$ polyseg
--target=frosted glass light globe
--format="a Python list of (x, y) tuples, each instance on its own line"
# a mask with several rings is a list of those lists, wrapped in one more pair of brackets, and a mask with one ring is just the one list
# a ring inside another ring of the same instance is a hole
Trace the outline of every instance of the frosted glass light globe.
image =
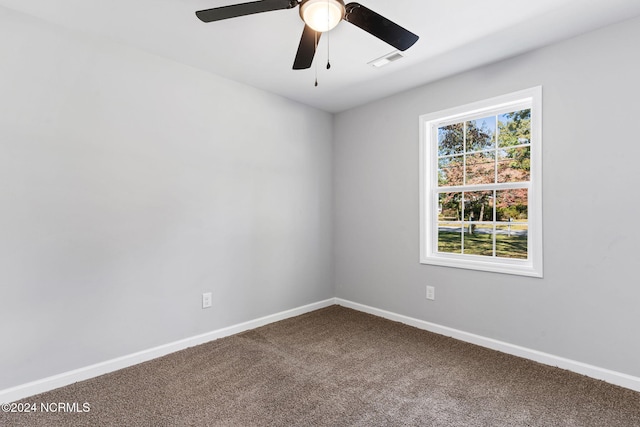
[(344, 2), (341, 0), (306, 0), (301, 3), (300, 8), (300, 14), (304, 22), (315, 31), (320, 32), (325, 32), (331, 30), (341, 21), (344, 16), (345, 11)]

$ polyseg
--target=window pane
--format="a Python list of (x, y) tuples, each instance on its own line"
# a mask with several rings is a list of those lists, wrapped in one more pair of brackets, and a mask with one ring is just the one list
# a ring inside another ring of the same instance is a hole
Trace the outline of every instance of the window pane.
[(528, 189), (514, 189), (512, 190), (502, 190), (496, 191), (496, 217), (497, 221), (517, 221), (526, 222), (528, 219)]
[(450, 125), (438, 128), (438, 156), (443, 156), (462, 153), (464, 149), (464, 139), (463, 122)]
[(461, 154), (460, 156), (448, 157), (438, 159), (438, 186), (446, 186), (463, 185), (463, 157)]
[(502, 183), (507, 182), (526, 182), (530, 180), (530, 146), (523, 147), (506, 149), (500, 149), (498, 153), (498, 182)]
[(515, 222), (513, 224), (507, 225), (500, 225), (496, 227), (496, 256), (506, 258), (527, 259), (528, 235), (528, 226), (525, 224), (519, 224)]
[(439, 201), (438, 200), (439, 221), (460, 221), (462, 216), (462, 207), (461, 203), (462, 199), (462, 192), (452, 192), (450, 193), (439, 193), (438, 197)]
[(486, 191), (465, 192), (464, 197), (464, 221), (493, 221), (493, 191), (488, 190)]
[(496, 117), (492, 116), (466, 122), (467, 127), (466, 132), (466, 152), (479, 151), (494, 147), (496, 124)]
[(541, 134), (540, 130), (541, 87), (535, 87), (471, 104), (422, 115), (420, 119), (420, 184), (421, 190), (420, 263), (542, 277), (541, 210), (540, 202), (541, 168)]
[(438, 224), (438, 252), (457, 253), (462, 253), (462, 242), (461, 223), (457, 222), (442, 222)]
[(472, 223), (467, 225), (465, 229), (464, 242), (464, 254), (480, 255), (485, 256), (493, 256), (493, 224), (476, 224)]
[(471, 154), (466, 156), (466, 184), (480, 184), (495, 183), (495, 151), (487, 151), (485, 152)]
[(498, 126), (499, 132), (498, 141), (499, 147), (504, 147), (525, 144), (530, 144), (531, 138), (530, 132), (531, 118), (531, 110), (529, 109), (517, 111), (498, 115)]

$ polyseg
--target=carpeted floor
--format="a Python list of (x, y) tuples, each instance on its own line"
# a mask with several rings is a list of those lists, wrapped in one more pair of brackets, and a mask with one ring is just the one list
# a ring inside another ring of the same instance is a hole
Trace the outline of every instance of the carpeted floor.
[(589, 427), (640, 426), (640, 393), (568, 372), (469, 344), (338, 306), (320, 310), (179, 352), (129, 368), (26, 399), (30, 403), (64, 402), (88, 412), (0, 414), (0, 426), (379, 426), (572, 426)]

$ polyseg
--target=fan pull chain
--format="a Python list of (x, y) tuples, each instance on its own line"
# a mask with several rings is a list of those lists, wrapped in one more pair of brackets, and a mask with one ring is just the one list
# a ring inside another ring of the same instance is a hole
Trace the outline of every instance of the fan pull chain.
[[(314, 61), (315, 80), (315, 82), (314, 86), (317, 87), (318, 85), (318, 78), (317, 65), (317, 61)], [(315, 45), (314, 52), (317, 48), (318, 42), (318, 37), (317, 32), (314, 31)]]
[[(327, 41), (327, 63), (326, 68), (328, 71), (331, 67), (330, 60), (329, 52), (330, 54), (330, 42), (329, 44), (330, 36), (330, 31), (327, 31), (326, 37)], [(329, 16), (330, 18), (330, 5), (328, 0), (327, 2), (327, 28), (329, 28), (330, 21)]]
[(330, 31), (326, 33), (327, 47), (327, 63), (326, 68), (328, 71), (331, 67), (330, 60), (330, 44), (329, 42), (330, 38), (330, 34), (329, 36)]

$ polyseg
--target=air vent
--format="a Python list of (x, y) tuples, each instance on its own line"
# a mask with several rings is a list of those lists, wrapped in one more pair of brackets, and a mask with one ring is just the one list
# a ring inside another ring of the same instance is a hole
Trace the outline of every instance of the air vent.
[(369, 62), (368, 64), (376, 68), (379, 68), (404, 57), (399, 51), (394, 51), (381, 57)]

